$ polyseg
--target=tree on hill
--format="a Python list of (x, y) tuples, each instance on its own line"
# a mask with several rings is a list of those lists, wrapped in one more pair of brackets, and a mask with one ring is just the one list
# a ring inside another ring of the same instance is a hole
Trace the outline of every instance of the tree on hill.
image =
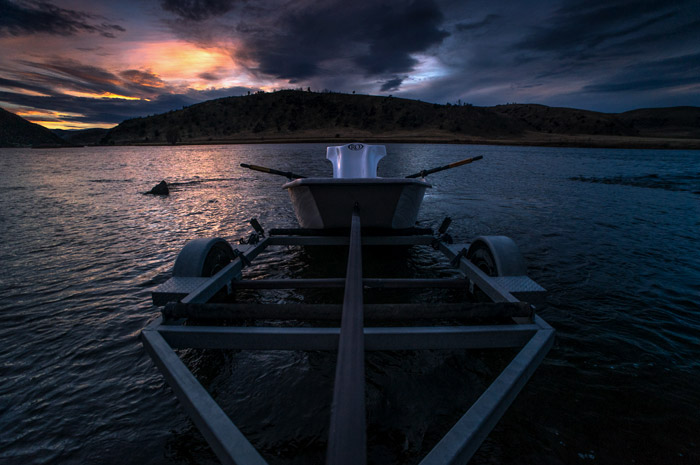
[(174, 145), (175, 144), (180, 140), (179, 132), (177, 127), (176, 126), (172, 126), (167, 129), (166, 134), (166, 138), (167, 142)]

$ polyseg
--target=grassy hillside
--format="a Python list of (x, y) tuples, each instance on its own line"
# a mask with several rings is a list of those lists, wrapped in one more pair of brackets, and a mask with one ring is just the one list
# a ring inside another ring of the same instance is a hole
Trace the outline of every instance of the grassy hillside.
[(517, 120), (527, 127), (528, 131), (551, 134), (575, 135), (580, 134), (618, 136), (640, 136), (639, 131), (628, 121), (623, 121), (615, 115), (576, 109), (552, 107), (533, 104), (510, 104), (491, 107), (491, 110), (497, 113)]
[(531, 104), (513, 104), (490, 107), (476, 107), (469, 105), (443, 105), (390, 97), (285, 90), (277, 92), (218, 99), (159, 115), (128, 120), (108, 132), (102, 140), (103, 144), (132, 144), (261, 142), (340, 141), (360, 140), (368, 142), (443, 142), (562, 146), (665, 148), (700, 148), (700, 108), (689, 107), (637, 110), (620, 114), (612, 114)]
[(337, 143), (358, 140), (368, 142), (416, 142), (605, 147), (700, 149), (700, 107), (684, 107), (643, 109), (613, 114), (532, 104), (511, 104), (492, 107), (477, 107), (469, 105), (443, 105), (390, 97), (285, 90), (212, 100), (175, 111), (148, 117), (130, 119), (109, 130), (56, 131), (63, 139), (46, 129), (0, 109), (0, 146), (82, 145), (187, 144), (315, 141)]
[(62, 139), (54, 134), (49, 130), (37, 124), (32, 123), (10, 112), (0, 108), (0, 147), (20, 147), (43, 146), (58, 146), (67, 144)]
[(447, 106), (390, 97), (294, 91), (280, 91), (273, 93), (261, 93), (248, 96), (217, 99), (165, 114), (125, 121), (107, 134), (102, 143), (149, 143), (182, 142), (189, 143), (249, 139), (306, 139), (310, 138), (331, 139), (371, 138), (376, 137), (411, 138), (428, 136), (452, 139), (469, 135), (476, 137), (511, 137), (521, 135), (526, 126), (519, 122), (483, 108), (468, 106)]
[(55, 129), (51, 131), (70, 144), (80, 146), (98, 145), (102, 139), (107, 133), (109, 129), (95, 128), (90, 129), (74, 130), (67, 130)]
[(700, 108), (687, 106), (682, 107), (643, 109), (630, 111), (616, 115), (621, 120), (635, 128), (641, 134), (651, 137), (672, 137), (700, 139)]

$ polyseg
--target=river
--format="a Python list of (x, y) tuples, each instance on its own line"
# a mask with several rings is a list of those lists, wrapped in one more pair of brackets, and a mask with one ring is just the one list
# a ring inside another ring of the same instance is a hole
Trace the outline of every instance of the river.
[[(251, 233), (247, 220), (256, 216), (264, 227), (295, 227), (294, 216), (279, 178), (242, 169), (238, 163), (247, 162), (315, 176), (332, 175), (323, 144), (154, 147), (110, 147), (46, 150), (0, 149), (0, 464), (78, 463), (85, 464), (194, 464), (218, 462), (141, 346), (139, 331), (160, 313), (150, 302), (150, 291), (168, 279), (177, 253), (190, 238), (216, 235), (234, 241)], [(684, 151), (391, 144), (379, 168), (379, 176), (404, 175), (471, 156), (484, 155), (480, 162), (433, 175), (419, 218), (421, 227), (436, 227), (445, 216), (452, 217), (451, 235), (460, 243), (479, 235), (509, 235), (521, 246), (531, 277), (550, 291), (537, 312), (557, 330), (555, 346), (474, 457), (472, 463), (537, 464), (601, 463), (612, 464), (700, 463), (700, 250), (700, 151)], [(334, 362), (332, 354), (312, 352), (213, 352), (206, 354), (183, 354), (202, 381), (270, 463), (313, 463), (323, 457)], [(469, 397), (502, 361), (503, 356), (489, 353), (423, 351), (369, 354), (367, 360), (370, 463), (417, 463), (458, 415)], [(293, 274), (309, 267), (309, 258), (294, 250), (288, 269), (282, 252), (265, 257), (257, 274)], [(170, 197), (141, 195), (162, 179), (172, 184)], [(415, 253), (409, 260), (417, 266), (440, 267)], [(288, 299), (295, 295), (283, 293), (273, 298)]]

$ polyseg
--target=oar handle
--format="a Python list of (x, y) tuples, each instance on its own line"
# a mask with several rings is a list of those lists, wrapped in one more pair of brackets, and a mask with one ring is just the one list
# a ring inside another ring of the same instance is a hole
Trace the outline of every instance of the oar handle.
[(240, 166), (246, 168), (257, 171), (277, 175), (284, 176), (291, 180), (292, 179), (306, 178), (306, 176), (299, 175), (288, 171), (282, 171), (270, 168), (254, 165), (243, 163), (241, 163)]
[(405, 177), (407, 178), (413, 178), (424, 177), (430, 174), (453, 168), (474, 162), (483, 158), (483, 156), (478, 156), (470, 158), (451, 163), (447, 165), (427, 170), (423, 170), (417, 173)]

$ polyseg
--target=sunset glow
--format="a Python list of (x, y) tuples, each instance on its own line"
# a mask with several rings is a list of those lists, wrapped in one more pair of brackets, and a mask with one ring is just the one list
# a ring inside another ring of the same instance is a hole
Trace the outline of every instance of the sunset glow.
[(65, 94), (77, 97), (97, 99), (111, 99), (134, 100), (142, 100), (149, 101), (149, 99), (144, 99), (137, 97), (132, 97), (121, 95), (116, 94), (109, 92), (96, 93), (92, 93), (73, 91), (67, 90), (62, 92)]
[(265, 0), (257, 2), (160, 0), (156, 2), (63, 0), (32, 1), (4, 0), (0, 28), (0, 105), (4, 108), (30, 108), (52, 117), (49, 121), (35, 120), (46, 127), (105, 127), (135, 117), (167, 112), (211, 99), (288, 88), (398, 96), (437, 103), (460, 101), (477, 105), (495, 105), (509, 102), (536, 103), (612, 112), (652, 106), (700, 105), (697, 41), (698, 8), (690, 0), (656, 3), (648, 2), (632, 8), (621, 0), (578, 3), (574, 0), (519, 2), (507, 0), (474, 4), (441, 0), (394, 0), (391, 8), (370, 1), (288, 2)]
[(74, 120), (85, 117), (81, 113), (61, 112), (21, 108), (10, 108), (14, 113), (33, 123), (39, 124), (49, 129), (79, 129), (102, 128), (109, 128), (113, 124), (94, 122), (86, 123)]
[(35, 120), (27, 118), (28, 121), (38, 124), (49, 129), (77, 130), (101, 128), (108, 129), (114, 126), (112, 123), (103, 123), (95, 122), (87, 123), (64, 121), (59, 121), (55, 122), (51, 121)]
[(52, 119), (57, 119), (69, 117), (78, 117), (83, 116), (79, 113), (57, 112), (42, 110), (19, 110), (15, 112), (17, 115), (27, 119), (38, 119), (39, 117), (43, 118)]
[(213, 77), (221, 78), (228, 77), (236, 72), (236, 67), (230, 55), (221, 50), (213, 49), (203, 49), (181, 41), (162, 42), (142, 44), (130, 52), (128, 67), (139, 69), (150, 69), (162, 79), (168, 81), (188, 81), (194, 84), (200, 84), (207, 81), (200, 76), (209, 73)]

